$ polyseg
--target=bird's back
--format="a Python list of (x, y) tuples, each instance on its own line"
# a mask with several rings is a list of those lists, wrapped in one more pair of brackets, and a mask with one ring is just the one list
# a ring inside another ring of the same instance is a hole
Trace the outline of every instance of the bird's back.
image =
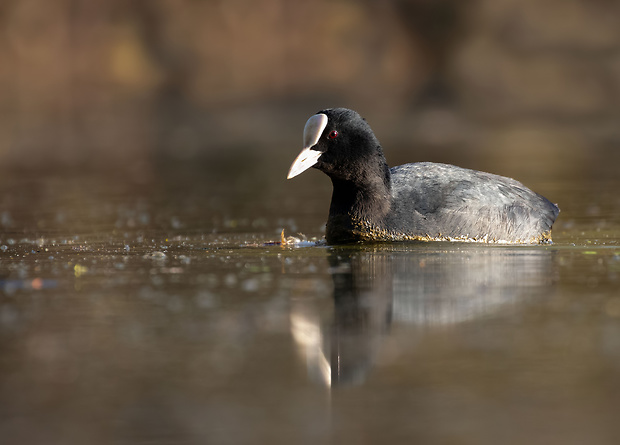
[(398, 166), (391, 169), (392, 201), (391, 211), (386, 224), (397, 236), (401, 233), (405, 237), (420, 237), (434, 239), (459, 239), (531, 243), (549, 241), (551, 227), (559, 212), (557, 206), (513, 179), (445, 164), (423, 162)]

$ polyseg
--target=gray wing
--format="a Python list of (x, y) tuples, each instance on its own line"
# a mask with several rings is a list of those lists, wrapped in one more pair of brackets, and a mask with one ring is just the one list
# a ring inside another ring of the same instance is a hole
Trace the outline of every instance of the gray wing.
[(419, 234), (435, 237), (439, 236), (495, 239), (513, 242), (534, 242), (544, 234), (548, 234), (559, 212), (559, 208), (542, 196), (532, 191), (516, 180), (500, 176), (444, 164), (428, 163), (424, 162), (404, 165), (392, 168), (392, 226), (404, 231), (413, 228)]

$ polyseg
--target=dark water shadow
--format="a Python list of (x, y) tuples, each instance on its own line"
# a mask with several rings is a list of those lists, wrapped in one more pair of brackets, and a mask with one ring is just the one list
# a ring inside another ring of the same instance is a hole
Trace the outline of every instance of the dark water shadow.
[[(306, 309), (305, 329), (314, 322), (315, 341), (305, 345), (309, 374), (331, 386), (363, 383), (371, 370), (376, 357), (394, 325), (401, 324), (419, 328), (419, 335), (465, 323), (474, 323), (496, 317), (506, 317), (516, 314), (525, 303), (551, 294), (554, 284), (552, 265), (553, 251), (546, 248), (472, 246), (434, 243), (421, 245), (408, 244), (359, 248), (332, 248), (328, 257), (333, 284), (333, 312), (315, 316), (310, 323)], [(400, 349), (415, 347), (416, 334), (413, 339), (398, 343)]]

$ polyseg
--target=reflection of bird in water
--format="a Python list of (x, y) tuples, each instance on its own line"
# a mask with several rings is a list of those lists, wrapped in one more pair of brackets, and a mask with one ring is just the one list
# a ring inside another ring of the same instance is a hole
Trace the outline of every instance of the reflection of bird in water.
[[(291, 317), (293, 333), (299, 345), (303, 344), (310, 374), (318, 376), (329, 385), (360, 383), (364, 381), (382, 344), (383, 336), (388, 334), (392, 323), (403, 323), (424, 326), (426, 330), (471, 321), (500, 311), (515, 311), (525, 296), (547, 294), (552, 284), (551, 263), (552, 252), (540, 249), (498, 248), (465, 245), (448, 251), (440, 248), (446, 245), (399, 244), (372, 248), (333, 248), (328, 257), (334, 285), (334, 304), (332, 313), (323, 316), (308, 306), (293, 306)], [(411, 347), (411, 342), (402, 347)]]

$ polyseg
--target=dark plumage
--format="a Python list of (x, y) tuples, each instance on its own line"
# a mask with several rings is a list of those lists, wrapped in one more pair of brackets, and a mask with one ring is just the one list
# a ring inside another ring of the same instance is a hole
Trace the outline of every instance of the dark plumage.
[(550, 241), (551, 228), (559, 212), (557, 206), (513, 179), (445, 164), (424, 162), (401, 165), (390, 169), (387, 165), (382, 148), (367, 122), (356, 111), (340, 108), (322, 110), (309, 119), (304, 130), (304, 148), (291, 167), (288, 177), (293, 177), (311, 167), (321, 170), (332, 179), (333, 192), (325, 236), (329, 244), (368, 240), (452, 240), (521, 243), (541, 243)]

